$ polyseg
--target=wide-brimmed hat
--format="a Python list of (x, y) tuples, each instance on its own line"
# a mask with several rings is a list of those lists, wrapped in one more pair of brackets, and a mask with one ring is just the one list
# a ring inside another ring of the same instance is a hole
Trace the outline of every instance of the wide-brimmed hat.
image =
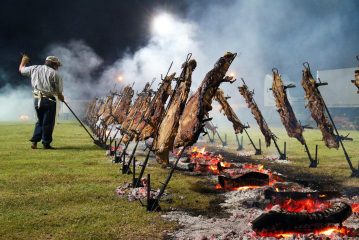
[(57, 57), (53, 56), (47, 56), (46, 59), (46, 61), (49, 61), (55, 63), (59, 66), (61, 66), (62, 65), (60, 61)]

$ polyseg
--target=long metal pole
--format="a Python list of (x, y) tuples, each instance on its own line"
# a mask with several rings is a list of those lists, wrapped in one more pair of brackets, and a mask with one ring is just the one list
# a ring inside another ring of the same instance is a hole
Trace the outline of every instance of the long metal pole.
[(96, 141), (94, 137), (92, 135), (87, 129), (82, 122), (73, 111), (67, 103), (68, 102), (63, 101), (63, 102), (75, 117), (81, 125), (86, 131), (88, 134), (93, 140), (94, 141)]
[[(158, 206), (158, 204), (168, 184), (171, 179), (172, 176), (179, 161), (184, 151), (187, 147), (188, 146), (184, 146), (180, 151), (178, 154), (176, 161), (172, 167), (167, 177), (160, 190), (160, 191), (156, 197), (155, 202), (156, 200), (156, 205), (154, 206)], [(156, 210), (152, 208), (151, 211)]]
[(145, 159), (145, 160), (142, 165), (141, 171), (138, 177), (138, 179), (136, 185), (137, 186), (139, 186), (140, 182), (142, 178), (146, 167), (148, 162), (151, 151), (151, 149), (149, 149), (149, 150)]
[(320, 95), (322, 99), (322, 101), (328, 116), (330, 120), (337, 135), (337, 137), (342, 148), (346, 159), (351, 169), (353, 174), (355, 174), (359, 175), (359, 170), (354, 168), (352, 164), (349, 156), (346, 150), (341, 138), (340, 137), (339, 133), (334, 122), (327, 106), (320, 92), (318, 87), (319, 85), (316, 86), (317, 90)]
[(286, 154), (283, 154), (280, 149), (278, 145), (274, 136), (272, 136), (272, 139), (277, 150), (280, 156), (279, 160), (286, 160)]
[(136, 151), (139, 141), (137, 140), (134, 148), (133, 149), (130, 157), (128, 163), (129, 167), (131, 164), (131, 162), (134, 157), (134, 155)]
[(255, 150), (256, 154), (255, 152), (255, 155), (260, 155), (261, 154), (261, 150), (256, 147), (253, 141), (245, 128), (244, 129), (244, 130), (250, 141)]

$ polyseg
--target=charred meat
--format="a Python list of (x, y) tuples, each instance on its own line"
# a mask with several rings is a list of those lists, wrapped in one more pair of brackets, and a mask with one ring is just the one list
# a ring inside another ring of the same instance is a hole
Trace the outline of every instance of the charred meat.
[(322, 98), (320, 93), (317, 88), (316, 81), (314, 80), (310, 71), (309, 64), (303, 69), (302, 79), (301, 83), (305, 91), (305, 97), (308, 101), (306, 107), (308, 107), (311, 113), (312, 118), (316, 121), (317, 125), (321, 131), (326, 145), (329, 148), (338, 148), (339, 146), (334, 133), (332, 124), (329, 121), (325, 114), (325, 109), (324, 104), (325, 104)]
[(197, 65), (196, 61), (193, 59), (185, 62), (182, 66), (182, 71), (177, 83), (174, 89), (164, 117), (162, 121), (159, 126), (158, 131), (154, 139), (153, 149), (156, 153), (156, 158), (158, 162), (163, 163), (168, 163), (169, 159), (169, 151), (173, 150), (173, 145), (175, 137), (177, 133), (179, 123), (179, 119), (184, 109), (187, 100), (191, 85), (192, 81), (192, 73), (195, 69)]
[(139, 136), (139, 140), (142, 141), (154, 136), (156, 130), (158, 126), (162, 119), (165, 109), (165, 104), (167, 100), (171, 93), (171, 83), (175, 76), (175, 72), (172, 75), (166, 76), (158, 90), (152, 101), (153, 102), (146, 112), (143, 119), (139, 125), (136, 129), (136, 132), (140, 134)]
[(243, 131), (243, 130), (246, 126), (243, 125), (232, 108), (229, 104), (227, 100), (227, 97), (224, 96), (224, 94), (223, 90), (219, 89), (218, 89), (214, 97), (215, 100), (220, 104), (222, 109), (219, 111), (223, 111), (225, 116), (227, 117), (227, 118), (232, 124), (236, 134), (244, 132)]
[(286, 88), (283, 84), (281, 77), (277, 69), (273, 69), (273, 78), (272, 91), (275, 98), (276, 106), (278, 112), (280, 116), (282, 122), (286, 129), (287, 133), (289, 137), (294, 137), (304, 145), (305, 144), (305, 140), (303, 136), (303, 129), (297, 120), (293, 110), (288, 100), (286, 92)]
[(244, 84), (243, 86), (239, 87), (239, 91), (240, 93), (244, 98), (254, 117), (258, 124), (261, 131), (265, 138), (266, 146), (268, 147), (270, 146), (272, 137), (274, 136), (266, 122), (262, 114), (253, 98), (253, 93), (248, 89), (247, 85)]
[(207, 73), (204, 79), (199, 87), (196, 92), (192, 95), (187, 104), (180, 119), (179, 128), (175, 141), (174, 146), (176, 147), (193, 145), (197, 140), (200, 134), (203, 130), (204, 125), (203, 122), (204, 118), (212, 108), (212, 100), (222, 82), (232, 82), (233, 77), (229, 77), (225, 75), (229, 67), (236, 56), (237, 55), (232, 53), (228, 52), (217, 61), (213, 69)]

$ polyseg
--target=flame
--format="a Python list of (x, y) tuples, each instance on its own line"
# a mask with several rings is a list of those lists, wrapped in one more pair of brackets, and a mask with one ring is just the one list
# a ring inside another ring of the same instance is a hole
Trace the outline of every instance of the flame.
[(331, 204), (328, 202), (322, 202), (322, 201), (310, 198), (305, 199), (295, 200), (291, 199), (287, 199), (282, 202), (276, 202), (272, 204), (269, 204), (266, 209), (270, 210), (273, 206), (278, 204), (281, 208), (281, 209), (286, 211), (289, 212), (300, 212), (305, 211), (309, 213), (310, 213), (328, 208)]
[(28, 121), (29, 120), (29, 116), (27, 115), (20, 115), (20, 118), (19, 116), (20, 121)]
[[(339, 233), (345, 235), (351, 234), (349, 229), (345, 227), (341, 227), (331, 226), (332, 227), (327, 227), (320, 229), (315, 230), (312, 232), (316, 235), (321, 235), (330, 236), (334, 233)], [(295, 235), (297, 234), (301, 234), (301, 232), (295, 232), (289, 231), (291, 232), (278, 233), (274, 234), (268, 233), (259, 233), (260, 236), (265, 237), (285, 238), (291, 238)]]
[(215, 189), (217, 190), (222, 189), (221, 185), (219, 183), (215, 185)]
[(350, 206), (352, 207), (352, 211), (355, 213), (359, 213), (359, 203), (354, 203)]
[(205, 147), (199, 148), (195, 145), (190, 151), (190, 161), (195, 164), (195, 168), (194, 171), (201, 172), (206, 172), (211, 173), (215, 175), (218, 175), (220, 171), (218, 169), (217, 164), (223, 161), (223, 157), (219, 155), (215, 155), (214, 153), (208, 152), (207, 152)]
[(231, 190), (240, 191), (254, 189), (262, 187), (260, 186), (242, 186), (244, 187), (240, 187), (231, 189)]

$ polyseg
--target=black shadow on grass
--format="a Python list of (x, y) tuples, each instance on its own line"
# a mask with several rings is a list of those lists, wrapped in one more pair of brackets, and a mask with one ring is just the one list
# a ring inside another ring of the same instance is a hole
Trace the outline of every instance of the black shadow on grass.
[(89, 151), (101, 150), (100, 148), (95, 145), (78, 145), (76, 146), (70, 146), (56, 147), (56, 150), (91, 150)]

